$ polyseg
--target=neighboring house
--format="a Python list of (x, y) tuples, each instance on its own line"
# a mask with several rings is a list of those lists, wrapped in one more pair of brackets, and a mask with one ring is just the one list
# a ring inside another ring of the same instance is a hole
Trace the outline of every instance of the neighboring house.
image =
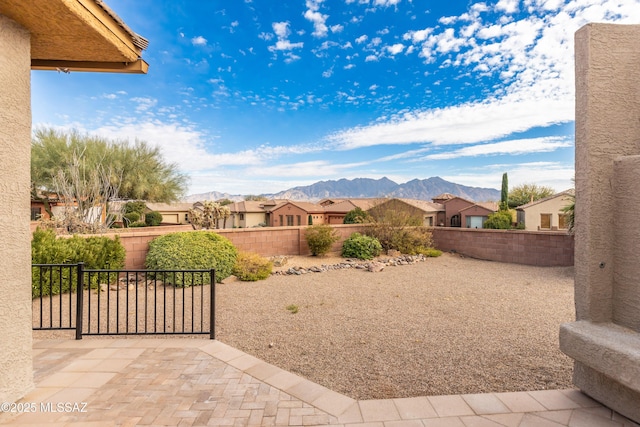
[(281, 226), (295, 226), (324, 224), (324, 207), (318, 204), (306, 202), (290, 201), (286, 201), (277, 204), (268, 210), (266, 205), (267, 215), (266, 220), (268, 226), (278, 227)]
[(459, 211), (460, 219), (460, 226), (464, 228), (484, 228), (484, 223), (488, 218), (489, 215), (498, 211), (498, 206), (494, 203), (478, 203), (464, 208)]
[(444, 193), (433, 198), (433, 202), (444, 206), (444, 217), (439, 217), (437, 225), (449, 227), (477, 228), (481, 229), (489, 214), (498, 212), (498, 205), (493, 202), (476, 203), (448, 193)]
[(263, 226), (267, 225), (266, 216), (265, 203), (270, 206), (275, 206), (275, 203), (271, 204), (270, 201), (240, 201), (228, 205), (231, 211), (231, 216), (226, 225), (227, 228), (247, 228)]
[(162, 216), (162, 224), (189, 224), (189, 210), (194, 206), (190, 203), (174, 203), (170, 204), (162, 203), (146, 203), (146, 205), (148, 212), (155, 211), (159, 212)]
[(47, 195), (40, 195), (41, 199), (36, 199), (32, 198), (30, 203), (31, 217), (31, 221), (36, 221), (42, 219), (50, 219), (50, 216), (45, 205), (46, 202), (53, 215), (56, 215), (56, 211), (60, 209), (64, 210), (64, 201), (55, 194), (49, 194)]
[(532, 231), (543, 231), (568, 230), (568, 214), (564, 213), (563, 209), (571, 203), (574, 193), (574, 189), (569, 189), (551, 196), (520, 206), (516, 208), (518, 224), (524, 224), (525, 230)]
[(443, 221), (444, 221), (444, 207), (442, 204), (430, 202), (422, 200), (398, 198), (385, 200), (366, 211), (374, 216), (378, 212), (386, 210), (401, 211), (408, 212), (411, 216), (421, 218), (423, 226), (433, 226)]
[(357, 208), (367, 211), (376, 205), (384, 201), (386, 199), (370, 198), (356, 198), (352, 199), (324, 199), (319, 202), (320, 205), (324, 207), (325, 216), (323, 221), (327, 224), (344, 224), (344, 219), (347, 213)]

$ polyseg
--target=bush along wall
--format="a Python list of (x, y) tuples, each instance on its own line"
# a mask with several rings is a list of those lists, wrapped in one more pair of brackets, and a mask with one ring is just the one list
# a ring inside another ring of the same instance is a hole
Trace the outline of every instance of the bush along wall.
[[(238, 254), (236, 247), (228, 239), (210, 231), (194, 231), (192, 232), (179, 232), (164, 235), (156, 238), (149, 243), (149, 250), (146, 257), (145, 266), (152, 270), (181, 270), (204, 269), (215, 269), (216, 281), (220, 282), (232, 274)], [(164, 281), (177, 286), (186, 286), (206, 284), (211, 282), (209, 275), (191, 277), (191, 275), (168, 277)]]
[[(84, 263), (85, 269), (120, 269), (124, 267), (126, 252), (117, 234), (113, 239), (101, 236), (58, 238), (53, 230), (44, 230), (38, 229), (33, 233), (32, 246), (32, 264), (71, 264)], [(41, 276), (41, 268), (33, 268), (32, 277), (32, 298), (69, 292), (75, 290), (76, 282), (71, 275), (72, 269), (61, 269), (50, 275), (46, 269)], [(93, 288), (97, 287), (100, 277), (93, 275), (91, 283), (85, 285)]]

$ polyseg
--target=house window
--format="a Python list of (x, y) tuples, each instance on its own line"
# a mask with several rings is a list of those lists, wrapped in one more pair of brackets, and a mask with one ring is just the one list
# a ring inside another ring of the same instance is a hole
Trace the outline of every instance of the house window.
[(294, 224), (294, 219), (293, 215), (288, 215), (286, 216), (287, 222), (287, 226), (293, 226)]
[(187, 214), (185, 214), (185, 222), (189, 222), (189, 215)]
[(433, 226), (433, 217), (425, 217), (425, 224), (428, 226)]
[(561, 229), (568, 229), (568, 220), (569, 215), (567, 214), (559, 214), (558, 228)]
[(40, 219), (41, 213), (41, 208), (39, 207), (31, 207), (31, 221), (35, 221), (39, 219)]
[(296, 216), (297, 224), (299, 226), (301, 226), (301, 216), (299, 215)]
[(279, 221), (280, 226), (283, 226), (284, 224), (283, 219), (283, 215), (279, 215), (279, 219), (280, 223)]
[(239, 214), (239, 219), (242, 220), (246, 219), (244, 218), (244, 214), (242, 213)]
[(551, 223), (552, 215), (550, 214), (541, 214), (540, 224), (540, 228), (543, 229), (551, 229)]
[(451, 227), (461, 227), (461, 218), (459, 214), (452, 216), (450, 222), (451, 220)]

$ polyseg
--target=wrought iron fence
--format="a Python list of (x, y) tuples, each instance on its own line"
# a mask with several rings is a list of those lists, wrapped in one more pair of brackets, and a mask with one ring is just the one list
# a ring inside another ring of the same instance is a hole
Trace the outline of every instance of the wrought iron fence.
[(206, 334), (215, 340), (215, 270), (104, 270), (86, 269), (82, 263), (73, 265), (49, 264), (34, 264), (32, 285), (33, 305), (33, 330), (75, 330), (77, 340), (86, 335), (141, 335)]

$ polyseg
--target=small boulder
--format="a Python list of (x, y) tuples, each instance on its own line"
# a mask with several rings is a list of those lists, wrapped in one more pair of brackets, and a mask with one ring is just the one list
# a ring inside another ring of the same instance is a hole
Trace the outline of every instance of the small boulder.
[(384, 269), (385, 265), (383, 263), (377, 262), (372, 262), (367, 265), (367, 271), (372, 272), (380, 272)]

